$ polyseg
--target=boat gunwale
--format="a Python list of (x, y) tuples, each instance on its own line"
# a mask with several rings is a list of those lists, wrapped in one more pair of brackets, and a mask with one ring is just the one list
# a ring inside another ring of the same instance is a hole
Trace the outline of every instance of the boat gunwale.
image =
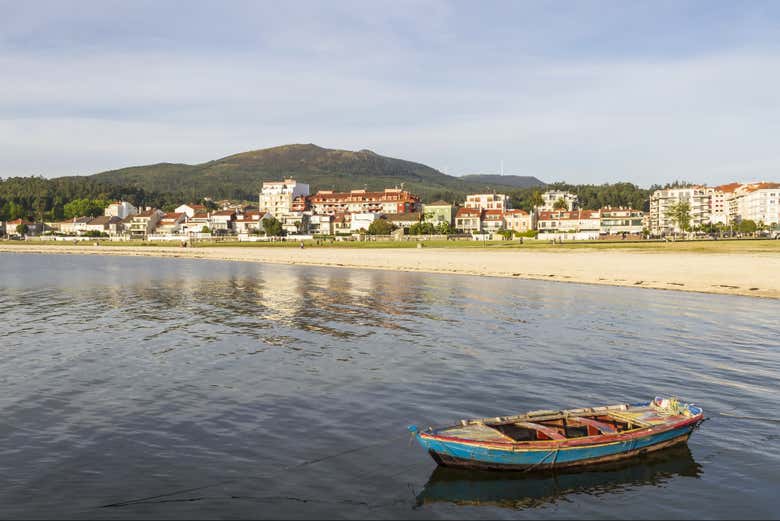
[(419, 432), (418, 435), (422, 438), (444, 442), (479, 446), (488, 448), (497, 447), (502, 450), (536, 449), (545, 450), (552, 448), (577, 448), (595, 446), (637, 439), (681, 428), (701, 422), (703, 418), (703, 410), (697, 407), (700, 412), (688, 418), (675, 422), (669, 422), (647, 427), (643, 426), (613, 434), (604, 434), (557, 440), (514, 441), (510, 442), (498, 441), (483, 441), (471, 439), (440, 435), (433, 432)]

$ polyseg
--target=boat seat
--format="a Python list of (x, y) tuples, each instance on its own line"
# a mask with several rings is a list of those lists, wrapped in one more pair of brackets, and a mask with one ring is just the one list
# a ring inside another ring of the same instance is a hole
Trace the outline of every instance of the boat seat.
[(617, 429), (613, 426), (606, 423), (595, 420), (590, 418), (582, 417), (575, 418), (570, 418), (568, 422), (573, 422), (593, 428), (604, 434), (613, 434), (617, 433)]
[(555, 428), (535, 423), (529, 422), (516, 422), (515, 425), (536, 431), (541, 432), (545, 436), (550, 439), (557, 440), (562, 440), (567, 438), (555, 429)]

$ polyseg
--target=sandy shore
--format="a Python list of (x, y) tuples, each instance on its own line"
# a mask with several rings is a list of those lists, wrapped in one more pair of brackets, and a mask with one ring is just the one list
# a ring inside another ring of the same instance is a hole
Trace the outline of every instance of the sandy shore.
[(307, 265), (473, 275), (560, 281), (775, 298), (780, 298), (780, 255), (768, 254), (729, 253), (725, 254), (661, 252), (657, 253), (622, 251), (543, 251), (458, 249), (454, 248), (388, 249), (233, 247), (180, 248), (173, 247), (89, 246), (61, 246), (30, 244), (0, 245), (0, 252), (115, 255), (190, 258), (298, 265)]

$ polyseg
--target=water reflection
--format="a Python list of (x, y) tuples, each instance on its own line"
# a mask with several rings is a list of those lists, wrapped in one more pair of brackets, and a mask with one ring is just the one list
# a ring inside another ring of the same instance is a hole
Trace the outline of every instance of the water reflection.
[(695, 462), (687, 445), (682, 445), (627, 462), (604, 464), (584, 470), (527, 473), (474, 471), (442, 467), (436, 467), (422, 491), (417, 497), (417, 507), (438, 502), (450, 502), (458, 505), (489, 506), (516, 509), (532, 508), (556, 502), (572, 494), (600, 495), (620, 492), (639, 486), (660, 486), (679, 476), (699, 478), (702, 467)]

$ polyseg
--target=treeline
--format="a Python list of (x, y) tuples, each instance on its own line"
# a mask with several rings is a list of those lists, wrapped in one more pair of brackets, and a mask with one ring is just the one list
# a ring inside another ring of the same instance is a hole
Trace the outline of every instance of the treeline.
[(533, 202), (535, 194), (548, 190), (561, 190), (568, 191), (577, 195), (580, 208), (595, 210), (607, 206), (618, 207), (622, 206), (647, 211), (649, 207), (649, 196), (657, 187), (645, 189), (631, 183), (623, 182), (611, 184), (593, 185), (577, 185), (560, 182), (547, 185), (544, 189), (534, 188), (527, 188), (511, 191), (507, 193), (514, 208), (518, 208), (530, 211), (534, 205)]
[(55, 221), (78, 216), (89, 215), (93, 216), (102, 214), (106, 205), (115, 200), (125, 200), (138, 207), (148, 206), (171, 210), (183, 202), (199, 202), (187, 199), (180, 193), (166, 193), (148, 192), (141, 188), (118, 186), (97, 181), (88, 177), (67, 177), (52, 179), (40, 177), (12, 177), (0, 181), (0, 220), (13, 220), (19, 218), (35, 221)]
[[(107, 204), (115, 200), (126, 200), (138, 207), (149, 206), (171, 211), (180, 204), (194, 202), (211, 205), (211, 201), (203, 200), (204, 196), (217, 194), (196, 194), (191, 190), (184, 191), (152, 192), (139, 187), (118, 185), (97, 180), (92, 177), (66, 177), (51, 179), (40, 177), (11, 177), (0, 181), (0, 220), (11, 220), (21, 218), (37, 221), (55, 221), (83, 215), (99, 215)], [(545, 190), (566, 190), (576, 194), (582, 209), (598, 209), (605, 206), (623, 206), (648, 211), (650, 194), (657, 189), (692, 185), (684, 181), (674, 181), (663, 186), (654, 185), (646, 189), (627, 182), (596, 185), (577, 185), (559, 182), (540, 188), (505, 189), (499, 190), (509, 195), (512, 206), (529, 211), (533, 208), (535, 197)], [(419, 194), (429, 203), (439, 199), (458, 204), (464, 202), (466, 192), (433, 189)], [(252, 199), (257, 196), (253, 192)]]

